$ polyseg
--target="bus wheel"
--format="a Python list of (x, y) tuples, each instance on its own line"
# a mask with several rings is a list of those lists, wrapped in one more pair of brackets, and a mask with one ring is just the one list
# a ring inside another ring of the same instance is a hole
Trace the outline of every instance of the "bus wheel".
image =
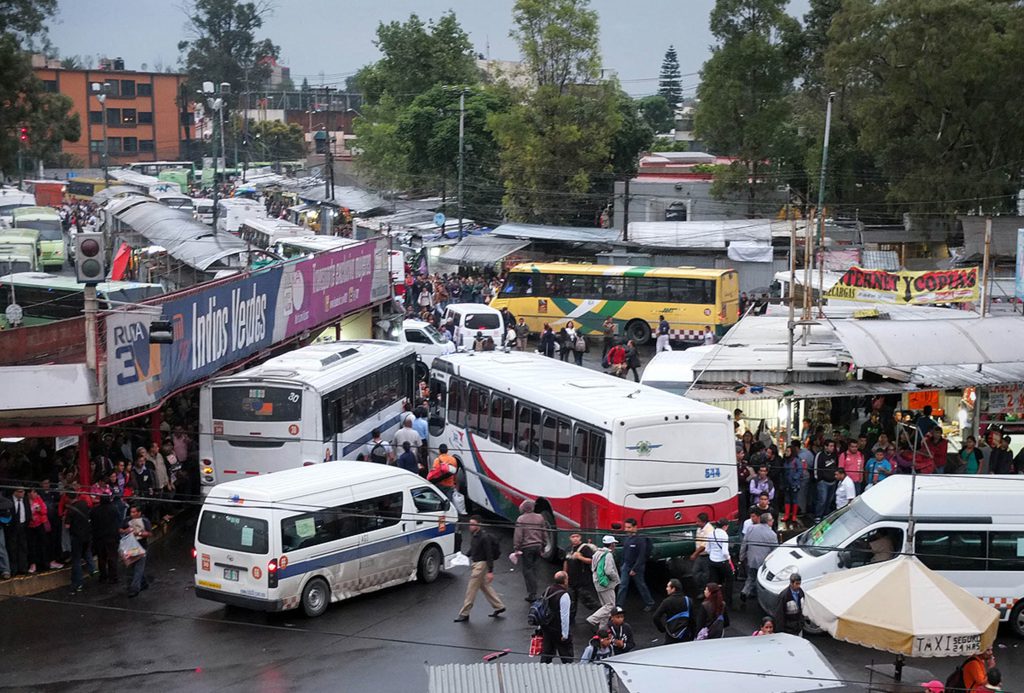
[(429, 584), (436, 580), (441, 571), (443, 563), (443, 556), (440, 549), (435, 545), (432, 544), (422, 551), (418, 562), (417, 573), (418, 581), (425, 584)]
[(1019, 599), (1009, 615), (1009, 623), (1014, 633), (1019, 637), (1024, 637), (1024, 599)]
[(559, 559), (558, 534), (553, 515), (550, 510), (545, 510), (540, 513), (544, 520), (546, 527), (546, 539), (542, 551), (542, 557), (546, 560), (553, 563), (557, 563)]
[(301, 598), (301, 602), (304, 613), (311, 618), (317, 617), (323, 614), (326, 610), (330, 602), (330, 589), (326, 581), (323, 578), (317, 577), (310, 580), (304, 587)]
[(632, 339), (638, 345), (642, 345), (648, 343), (651, 337), (651, 331), (650, 327), (645, 321), (639, 320), (634, 320), (626, 324), (624, 332), (627, 339)]

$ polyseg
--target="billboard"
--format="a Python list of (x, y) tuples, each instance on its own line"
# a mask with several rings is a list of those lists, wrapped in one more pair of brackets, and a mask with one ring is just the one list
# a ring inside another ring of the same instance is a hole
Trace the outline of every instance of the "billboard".
[(903, 271), (872, 270), (854, 266), (848, 269), (830, 290), (823, 295), (827, 298), (888, 304), (903, 304), (926, 305), (932, 304), (974, 302), (979, 300), (980, 287), (977, 267), (916, 272)]
[[(179, 389), (288, 338), (370, 305), (374, 268), (375, 243), (367, 242), (283, 265), (273, 267), (177, 295), (153, 307), (105, 313), (108, 412), (115, 413), (155, 403)], [(173, 324), (174, 343), (167, 345), (149, 345), (149, 323), (158, 317)]]

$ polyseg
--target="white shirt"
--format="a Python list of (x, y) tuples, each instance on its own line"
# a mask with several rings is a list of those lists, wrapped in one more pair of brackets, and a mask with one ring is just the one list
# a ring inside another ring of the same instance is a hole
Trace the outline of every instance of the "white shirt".
[(730, 559), (728, 550), (729, 544), (729, 537), (727, 531), (722, 528), (716, 528), (708, 542), (708, 553), (710, 561), (717, 563), (726, 562)]
[(746, 536), (753, 524), (752, 520), (748, 518), (748, 519), (744, 520), (741, 531), (741, 536)]
[(850, 503), (857, 495), (854, 483), (847, 475), (837, 486), (835, 499), (837, 509), (844, 507)]
[(709, 330), (710, 331), (705, 331), (703, 337), (703, 341), (705, 345), (711, 345), (715, 343), (715, 336), (714, 332)]

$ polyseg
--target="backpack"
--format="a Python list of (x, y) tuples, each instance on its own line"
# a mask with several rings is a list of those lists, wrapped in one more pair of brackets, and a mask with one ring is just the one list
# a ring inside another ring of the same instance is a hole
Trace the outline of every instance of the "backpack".
[(550, 586), (541, 597), (531, 603), (528, 614), (528, 623), (534, 627), (549, 628), (555, 624), (556, 618), (555, 612), (551, 608), (549, 600), (556, 595), (560, 598), (564, 591), (562, 590), (553, 590)]
[[(691, 599), (688, 596), (684, 597), (686, 606), (685, 610), (666, 618), (665, 623), (667, 630), (672, 637), (678, 640), (688, 640), (691, 612)], [(671, 623), (678, 620), (680, 625), (671, 625)]]
[(382, 464), (387, 464), (387, 452), (385, 447), (382, 442), (377, 442), (370, 451), (369, 460), (371, 462)]
[(965, 665), (978, 657), (972, 656), (959, 664), (956, 668), (947, 678), (945, 682), (945, 689), (950, 692), (961, 691), (966, 691), (966, 684), (963, 670)]
[(574, 351), (582, 353), (587, 351), (587, 344), (585, 339), (583, 335), (578, 334), (574, 342), (573, 347)]

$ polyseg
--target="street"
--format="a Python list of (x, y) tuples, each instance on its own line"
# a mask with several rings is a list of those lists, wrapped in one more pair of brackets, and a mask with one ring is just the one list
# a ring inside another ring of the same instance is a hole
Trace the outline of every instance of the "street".
[[(373, 690), (381, 693), (420, 692), (427, 690), (426, 664), (477, 663), (487, 652), (509, 648), (513, 651), (502, 662), (526, 661), (531, 627), (527, 625), (522, 578), (503, 557), (497, 564), (495, 584), (510, 610), (502, 619), (488, 619), (489, 606), (480, 598), (467, 624), (451, 622), (462, 603), (468, 570), (458, 567), (430, 585), (410, 584), (332, 605), (324, 616), (310, 620), (298, 612), (266, 615), (223, 606), (193, 597), (190, 559), (191, 529), (185, 521), (154, 547), (148, 571), (153, 587), (131, 600), (122, 587), (88, 583), (85, 592), (72, 598), (64, 588), (32, 598), (12, 599), (3, 605), (4, 626), (0, 631), (0, 653), (5, 664), (0, 689), (62, 691), (160, 690), (284, 691), (289, 690)], [(869, 682), (868, 663), (891, 663), (892, 656), (818, 636), (812, 639), (846, 681)], [(1020, 642), (1002, 628), (995, 653), (1006, 682), (1024, 681), (1024, 662)], [(627, 618), (641, 647), (650, 646), (656, 634), (634, 591), (627, 605)], [(746, 611), (734, 611), (726, 637), (749, 636), (761, 619), (756, 607), (749, 604)], [(953, 660), (907, 662), (930, 670), (942, 680), (956, 664)], [(577, 658), (587, 643), (587, 625), (581, 624), (573, 633)], [(663, 577), (653, 569), (648, 579), (654, 594)], [(503, 556), (510, 550), (510, 532), (501, 531)], [(680, 661), (679, 666), (701, 666), (700, 662)]]

